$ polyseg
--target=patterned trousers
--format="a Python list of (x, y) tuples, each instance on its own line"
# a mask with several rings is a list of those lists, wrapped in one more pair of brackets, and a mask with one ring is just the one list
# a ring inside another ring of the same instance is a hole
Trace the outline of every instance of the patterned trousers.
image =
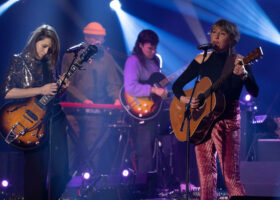
[(242, 184), (240, 179), (239, 162), (240, 140), (240, 109), (237, 103), (232, 103), (231, 107), (226, 109), (226, 111), (214, 125), (212, 131), (210, 139), (203, 143), (198, 145), (196, 145), (195, 149), (198, 168), (200, 182), (201, 194), (201, 200), (215, 200), (216, 198), (217, 170), (216, 161), (216, 155), (217, 155), (221, 165), (221, 169), (229, 196), (246, 196), (245, 190)]

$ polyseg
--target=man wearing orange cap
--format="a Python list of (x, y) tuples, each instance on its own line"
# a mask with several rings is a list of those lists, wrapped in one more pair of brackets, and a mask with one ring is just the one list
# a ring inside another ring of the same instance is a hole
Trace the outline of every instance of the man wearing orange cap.
[[(101, 45), (104, 43), (104, 39), (106, 35), (106, 30), (102, 25), (96, 22), (90, 22), (83, 30), (85, 43), (96, 45), (98, 48), (98, 53), (88, 62), (83, 64), (83, 69), (74, 74), (70, 79), (71, 83), (66, 94), (66, 100), (72, 102), (77, 102), (89, 104), (110, 104), (121, 105), (118, 98), (120, 89), (122, 84), (117, 70), (120, 68), (110, 53)], [(97, 152), (89, 162), (87, 162), (88, 152), (96, 152), (94, 149), (102, 146), (100, 141), (104, 141), (106, 129), (106, 116), (96, 116), (85, 116), (81, 118), (72, 116), (71, 120), (69, 115), (70, 124), (74, 124), (74, 120), (78, 121), (78, 126), (76, 129), (79, 135), (81, 143), (80, 151), (78, 156), (80, 163), (94, 163), (86, 168), (94, 168), (95, 171), (98, 168), (104, 168), (104, 166), (100, 166), (102, 162), (98, 164), (99, 156)], [(63, 58), (62, 63), (62, 72), (66, 72), (73, 60), (74, 53), (66, 53)]]
[[(76, 102), (91, 103), (110, 103), (119, 104), (118, 96), (121, 85), (120, 77), (118, 75), (117, 69), (119, 69), (118, 65), (113, 58), (109, 53), (102, 45), (104, 43), (104, 39), (106, 35), (106, 31), (101, 24), (95, 22), (91, 22), (83, 30), (85, 42), (88, 44), (98, 45), (98, 52), (90, 62), (84, 64), (83, 67), (84, 69), (73, 75), (73, 78), (71, 82), (71, 85), (68, 91), (72, 96), (71, 100)], [(73, 53), (66, 53), (63, 58), (62, 63), (62, 70), (64, 73), (68, 69), (72, 62), (73, 58)], [(91, 70), (94, 73), (90, 73)]]

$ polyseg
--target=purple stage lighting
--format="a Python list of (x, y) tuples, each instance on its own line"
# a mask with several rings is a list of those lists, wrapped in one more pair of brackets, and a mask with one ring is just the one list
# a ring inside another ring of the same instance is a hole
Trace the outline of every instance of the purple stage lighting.
[(128, 177), (130, 172), (129, 171), (128, 169), (124, 169), (122, 172), (122, 176), (124, 177)]
[(84, 172), (83, 174), (83, 178), (86, 180), (88, 180), (90, 177), (91, 176), (89, 172)]
[(247, 94), (244, 99), (246, 99), (244, 100), (248, 102), (251, 101), (252, 98), (250, 94)]
[(2, 180), (1, 185), (3, 188), (7, 188), (9, 184), (10, 183), (6, 180)]

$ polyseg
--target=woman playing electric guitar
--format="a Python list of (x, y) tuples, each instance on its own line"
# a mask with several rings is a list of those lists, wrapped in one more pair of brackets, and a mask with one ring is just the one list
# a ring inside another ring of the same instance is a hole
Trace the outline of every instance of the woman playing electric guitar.
[[(57, 95), (58, 86), (54, 79), (54, 74), (59, 55), (59, 38), (54, 28), (48, 25), (42, 25), (33, 32), (27, 44), (21, 53), (11, 57), (6, 76), (2, 88), (2, 97), (11, 101), (15, 104), (25, 102), (30, 98), (42, 95)], [(44, 132), (47, 134), (51, 128), (52, 132), (52, 145), (56, 145), (57, 151), (53, 149), (52, 156), (52, 161), (50, 167), (53, 173), (49, 175), (49, 193), (47, 190), (46, 182), (49, 164), (49, 150), (48, 135), (46, 136), (47, 140), (37, 148), (29, 151), (24, 151), (24, 199), (32, 200), (33, 199), (58, 199), (62, 193), (69, 179), (68, 174), (68, 166), (66, 138), (66, 121), (65, 116), (61, 110), (56, 106), (46, 107), (47, 111), (54, 109), (53, 115), (55, 116), (55, 120), (52, 120), (52, 126), (46, 121)], [(37, 120), (37, 114), (27, 109), (23, 116), (27, 121), (32, 122)], [(3, 115), (15, 112), (21, 108), (16, 106), (13, 110), (9, 110)], [(23, 127), (19, 123), (13, 126), (16, 127), (18, 124), (17, 131)], [(53, 162), (59, 155), (59, 163)], [(59, 169), (54, 170), (53, 166), (60, 166)], [(62, 87), (66, 88), (69, 83), (67, 82)], [(1, 123), (5, 120), (1, 118)]]
[[(165, 98), (167, 95), (167, 90), (163, 88), (158, 88), (142, 82), (148, 80), (152, 73), (157, 72), (160, 70), (158, 57), (155, 54), (159, 39), (157, 35), (154, 31), (150, 30), (142, 30), (139, 34), (133, 50), (133, 54), (128, 58), (125, 64), (124, 75), (124, 84), (125, 92), (132, 96), (137, 97), (148, 97), (153, 94)], [(142, 121), (132, 119), (135, 143), (136, 152), (137, 166), (136, 172), (146, 173), (155, 169), (154, 161), (153, 156), (153, 150), (154, 142), (156, 135), (156, 130), (157, 124), (156, 117), (150, 120)]]

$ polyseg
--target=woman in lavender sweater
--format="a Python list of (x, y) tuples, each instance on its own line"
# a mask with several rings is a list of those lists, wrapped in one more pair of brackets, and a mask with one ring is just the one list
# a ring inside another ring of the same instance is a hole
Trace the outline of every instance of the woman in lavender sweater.
[[(160, 71), (160, 61), (156, 54), (156, 50), (159, 40), (158, 36), (154, 31), (150, 30), (144, 30), (139, 33), (136, 43), (134, 47), (132, 55), (128, 58), (125, 64), (124, 75), (124, 82), (125, 92), (132, 96), (137, 97), (142, 97), (149, 96), (153, 94), (157, 95), (163, 98), (167, 97), (167, 90), (162, 88), (158, 88), (154, 87), (149, 84), (144, 84), (145, 81), (148, 80), (152, 73)], [(157, 118), (143, 121), (136, 120), (132, 120), (133, 130), (133, 135), (135, 147), (136, 164), (135, 169), (137, 173), (146, 173), (155, 169), (155, 163), (153, 157), (153, 150), (154, 142), (156, 137), (157, 129)]]

